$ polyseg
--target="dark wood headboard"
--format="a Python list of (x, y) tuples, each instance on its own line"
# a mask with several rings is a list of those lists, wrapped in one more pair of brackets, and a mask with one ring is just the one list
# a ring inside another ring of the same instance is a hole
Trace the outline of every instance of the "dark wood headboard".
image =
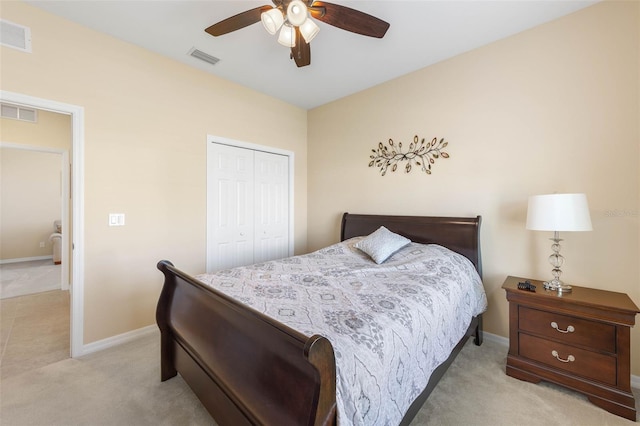
[(343, 213), (341, 229), (341, 241), (358, 236), (365, 236), (377, 230), (380, 226), (384, 226), (391, 231), (409, 238), (414, 242), (426, 244), (437, 244), (448, 248), (468, 258), (474, 265), (481, 277), (482, 271), (480, 244), (480, 232), (481, 216), (473, 217), (444, 217), (373, 215), (367, 215)]

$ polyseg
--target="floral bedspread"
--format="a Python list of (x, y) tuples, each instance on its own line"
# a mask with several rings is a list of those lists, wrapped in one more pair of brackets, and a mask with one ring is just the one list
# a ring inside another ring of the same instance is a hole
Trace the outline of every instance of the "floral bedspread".
[(309, 254), (201, 275), (196, 277), (203, 282), (306, 335), (320, 334), (326, 337), (334, 347), (337, 371), (337, 410), (339, 425), (397, 425), (411, 404), (424, 389), (433, 370), (445, 360), (467, 329), (473, 317), (485, 311), (487, 302), (481, 280), (471, 262), (464, 257), (441, 246), (411, 243), (397, 252), (383, 264), (377, 265), (365, 254), (353, 246), (361, 237), (356, 237)]

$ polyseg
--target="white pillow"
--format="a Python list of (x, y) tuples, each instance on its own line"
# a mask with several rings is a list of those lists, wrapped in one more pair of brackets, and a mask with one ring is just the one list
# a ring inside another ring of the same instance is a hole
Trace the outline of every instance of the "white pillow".
[(396, 234), (382, 226), (374, 232), (362, 240), (355, 244), (355, 247), (369, 255), (377, 264), (381, 264), (397, 251), (411, 242), (411, 240), (400, 235)]

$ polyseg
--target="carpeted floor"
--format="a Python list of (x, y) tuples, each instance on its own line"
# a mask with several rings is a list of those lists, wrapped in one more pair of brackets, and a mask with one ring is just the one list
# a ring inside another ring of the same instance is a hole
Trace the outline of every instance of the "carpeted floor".
[[(500, 344), (486, 340), (481, 347), (475, 347), (470, 340), (440, 382), (411, 425), (540, 425), (549, 426), (558, 425), (595, 426), (634, 425), (635, 423), (607, 412), (593, 405), (583, 395), (546, 382), (535, 384), (525, 382), (509, 377), (504, 373), (508, 348)], [(640, 412), (640, 390), (633, 389), (636, 400), (636, 410)]]
[[(48, 425), (211, 425), (216, 424), (179, 376), (163, 383), (159, 379), (159, 333), (154, 333), (138, 340), (77, 359), (69, 359), (4, 379), (1, 384), (0, 423), (5, 426)], [(495, 342), (487, 341), (480, 347), (474, 346), (470, 340), (411, 425), (479, 425), (631, 425), (636, 424), (594, 406), (580, 395), (549, 384), (530, 384), (505, 376), (504, 369), (507, 348)], [(640, 399), (640, 392), (636, 391), (636, 400)]]

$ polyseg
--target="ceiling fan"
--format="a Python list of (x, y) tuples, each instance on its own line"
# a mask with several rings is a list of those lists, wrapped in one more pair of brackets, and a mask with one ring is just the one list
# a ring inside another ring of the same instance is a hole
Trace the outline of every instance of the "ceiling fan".
[(383, 38), (390, 24), (363, 12), (343, 6), (322, 1), (306, 0), (272, 0), (275, 6), (266, 5), (245, 11), (216, 23), (204, 30), (212, 36), (220, 36), (237, 30), (261, 21), (268, 32), (273, 35), (279, 30), (278, 42), (291, 49), (291, 57), (299, 68), (310, 64), (310, 43), (320, 29), (311, 18), (315, 19), (350, 32), (372, 37)]

